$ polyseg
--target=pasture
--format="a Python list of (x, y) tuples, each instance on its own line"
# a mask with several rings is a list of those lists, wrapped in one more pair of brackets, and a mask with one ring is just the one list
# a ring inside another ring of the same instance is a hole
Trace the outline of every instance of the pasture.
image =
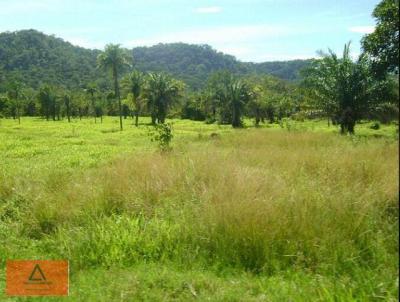
[[(2, 270), (6, 259), (69, 259), (71, 267), (70, 301), (369, 301), (396, 301), (398, 294), (398, 224), (399, 161), (398, 134), (395, 126), (382, 126), (377, 130), (370, 129), (371, 123), (357, 125), (357, 136), (339, 136), (337, 126), (328, 127), (326, 121), (285, 122), (281, 124), (265, 124), (255, 129), (248, 120), (244, 129), (184, 120), (172, 120), (174, 137), (171, 152), (159, 153), (156, 142), (150, 141), (148, 119), (142, 117), (139, 127), (131, 126), (132, 120), (125, 120), (125, 130), (120, 132), (117, 118), (107, 116), (102, 124), (91, 119), (50, 122), (37, 118), (24, 118), (19, 126), (15, 120), (0, 118), (0, 229)], [(0, 273), (1, 301), (29, 301), (4, 296), (4, 269)], [(57, 298), (37, 298), (38, 301), (58, 301)]]

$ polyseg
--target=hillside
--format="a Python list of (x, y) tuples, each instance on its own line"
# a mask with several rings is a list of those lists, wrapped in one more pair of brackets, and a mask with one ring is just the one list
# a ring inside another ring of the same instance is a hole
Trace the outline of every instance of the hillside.
[[(24, 31), (0, 33), (0, 89), (4, 88), (6, 82), (15, 79), (23, 82), (28, 86), (35, 88), (39, 87), (42, 83), (46, 83), (65, 86), (69, 88), (84, 87), (88, 82), (95, 81), (101, 86), (106, 86), (107, 82), (104, 74), (96, 70), (96, 58), (100, 51), (87, 49), (75, 46), (57, 37), (46, 35), (35, 30), (22, 30)], [(131, 50), (134, 58), (134, 66), (141, 71), (165, 71), (186, 82), (191, 88), (196, 89), (203, 87), (208, 77), (212, 72), (223, 69), (242, 75), (255, 73), (262, 74), (270, 74), (286, 80), (296, 80), (298, 76), (298, 71), (310, 62), (301, 60), (282, 62), (246, 63), (238, 61), (235, 57), (218, 52), (207, 45), (192, 45), (181, 43), (174, 43), (170, 44), (160, 44), (150, 47), (138, 47)]]
[(34, 30), (26, 30), (17, 32), (0, 33), (0, 79), (2, 85), (6, 80), (17, 79), (29, 86), (35, 88), (39, 87), (42, 83), (47, 83), (57, 85), (63, 85), (69, 87), (78, 87), (96, 78), (101, 76), (96, 69), (96, 58), (99, 53), (99, 50), (89, 50), (74, 46), (71, 44), (53, 36), (48, 36)]
[(228, 55), (213, 49), (208, 45), (192, 45), (181, 43), (172, 43), (170, 44), (160, 44), (150, 47), (137, 47), (132, 50), (136, 68), (143, 71), (166, 71), (183, 80), (193, 88), (201, 88), (204, 84), (211, 73), (222, 69), (226, 69), (234, 73), (242, 75), (255, 73), (260, 74), (269, 74), (285, 80), (294, 80), (298, 79), (298, 71), (311, 62), (308, 60), (302, 60), (271, 62), (257, 63), (247, 63), (238, 61), (234, 56)]

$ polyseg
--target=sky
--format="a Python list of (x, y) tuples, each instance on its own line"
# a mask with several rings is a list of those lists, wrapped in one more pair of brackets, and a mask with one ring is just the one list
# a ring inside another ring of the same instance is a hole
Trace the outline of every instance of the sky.
[(128, 48), (139, 46), (150, 46), (160, 43), (183, 42), (193, 44), (208, 44), (217, 50), (234, 56), (241, 61), (263, 62), (267, 61), (301, 59), (316, 57), (319, 50), (331, 49), (336, 52), (341, 52), (345, 43), (352, 41), (352, 52), (355, 57), (360, 53), (360, 39), (374, 29), (375, 21), (371, 15), (379, 0), (224, 0), (217, 1), (199, 0), (42, 0), (0, 0), (0, 32), (27, 29), (35, 29), (61, 38), (81, 47), (103, 49), (107, 43), (117, 43)]

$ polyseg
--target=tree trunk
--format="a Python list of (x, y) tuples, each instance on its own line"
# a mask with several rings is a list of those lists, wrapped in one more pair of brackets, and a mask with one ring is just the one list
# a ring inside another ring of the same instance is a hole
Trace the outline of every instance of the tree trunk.
[(232, 127), (235, 128), (241, 127), (241, 123), (239, 114), (238, 109), (234, 104), (232, 107)]
[(120, 130), (121, 131), (123, 131), (122, 111), (122, 107), (120, 95), (119, 91), (118, 76), (117, 69), (115, 65), (113, 68), (114, 85), (115, 95), (117, 97), (119, 109)]
[(255, 126), (258, 127), (261, 119), (259, 110), (256, 110), (255, 115)]
[(70, 123), (70, 105), (68, 100), (67, 99), (66, 105), (67, 113), (66, 111), (67, 115), (68, 123)]
[(19, 125), (21, 123), (20, 116), (19, 109), (17, 109), (17, 113), (18, 123)]
[(152, 125), (153, 125), (157, 124), (156, 123), (157, 118), (155, 114), (153, 113), (152, 113), (151, 117), (152, 123), (151, 121)]
[(138, 127), (139, 117), (139, 112), (136, 112), (135, 115), (135, 126)]
[(353, 110), (349, 107), (347, 107), (342, 113), (342, 115), (340, 119), (340, 122), (341, 134), (346, 134), (348, 133), (352, 135), (354, 134), (354, 130), (356, 122), (356, 119), (354, 115)]

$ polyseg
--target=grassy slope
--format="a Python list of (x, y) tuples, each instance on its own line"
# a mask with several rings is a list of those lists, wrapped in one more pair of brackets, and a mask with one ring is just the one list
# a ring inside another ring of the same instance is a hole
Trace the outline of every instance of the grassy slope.
[[(175, 121), (174, 152), (160, 156), (147, 135), (147, 127), (143, 125), (138, 129), (127, 125), (123, 133), (117, 132), (118, 120), (106, 117), (104, 124), (94, 124), (92, 120), (76, 121), (72, 124), (24, 118), (20, 127), (13, 120), (0, 120), (0, 228), (2, 269), (6, 258), (66, 258), (71, 260), (71, 300), (81, 301), (182, 300), (242, 301), (377, 300), (395, 300), (398, 290), (397, 278), (398, 150), (395, 128), (384, 127), (376, 131), (363, 124), (357, 129), (361, 135), (354, 138), (342, 137), (332, 134), (338, 129), (326, 127), (324, 122), (291, 123), (289, 132), (276, 125), (267, 125), (268, 129), (248, 129), (233, 131), (227, 126), (206, 125), (188, 121)], [(216, 140), (209, 137), (212, 131), (221, 134)], [(4, 269), (1, 275), (0, 287), (4, 286)]]

